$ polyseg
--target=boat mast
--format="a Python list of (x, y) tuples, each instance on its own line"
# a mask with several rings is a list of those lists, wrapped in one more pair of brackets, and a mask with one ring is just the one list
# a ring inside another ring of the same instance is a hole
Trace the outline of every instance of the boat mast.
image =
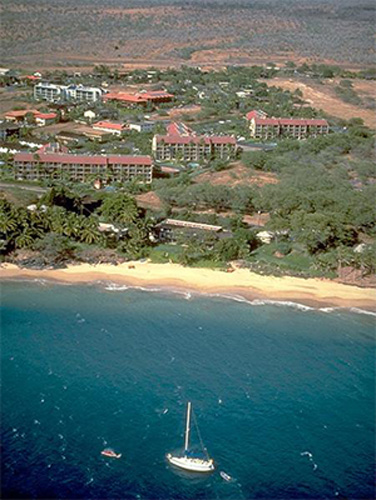
[(189, 443), (190, 422), (191, 412), (191, 402), (188, 402), (187, 407), (186, 429), (185, 432), (185, 452), (187, 452), (188, 451)]

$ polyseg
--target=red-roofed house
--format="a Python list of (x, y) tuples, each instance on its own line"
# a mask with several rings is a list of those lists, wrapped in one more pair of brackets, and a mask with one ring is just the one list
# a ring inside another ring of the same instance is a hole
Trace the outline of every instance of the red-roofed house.
[(251, 120), (253, 118), (266, 118), (268, 115), (264, 111), (260, 110), (253, 110), (249, 112), (246, 115), (247, 120)]
[(151, 183), (152, 179), (153, 165), (151, 156), (110, 155), (106, 156), (96, 155), (79, 155), (59, 153), (50, 153), (42, 151), (35, 153), (16, 153), (14, 156), (14, 166), (16, 179), (38, 180), (41, 179), (63, 179), (67, 175), (70, 179), (82, 182), (87, 181), (89, 176), (105, 177), (111, 182), (125, 182), (134, 179), (138, 179), (143, 183)]
[(158, 160), (170, 160), (193, 161), (209, 160), (213, 158), (229, 159), (235, 156), (236, 150), (236, 139), (232, 136), (213, 136), (171, 135), (155, 135), (153, 139), (152, 148), (154, 156)]
[(49, 113), (41, 113), (37, 112), (39, 113), (34, 114), (35, 121), (38, 126), (45, 126), (54, 123), (57, 119), (57, 114), (53, 112)]
[(182, 122), (173, 122), (169, 124), (168, 124), (166, 128), (167, 132), (167, 135), (175, 135), (184, 136), (189, 135), (194, 136), (196, 135), (194, 131), (192, 129)]
[(111, 134), (120, 136), (128, 127), (125, 125), (121, 123), (112, 122), (108, 121), (98, 121), (91, 126), (95, 130), (99, 130)]
[(34, 109), (27, 110), (22, 110), (10, 111), (5, 114), (4, 117), (7, 121), (11, 121), (15, 122), (20, 123), (25, 121), (27, 115), (33, 115), (36, 123), (39, 126), (44, 126), (55, 122), (57, 118), (57, 114), (52, 112), (48, 113), (44, 113)]
[(18, 110), (6, 112), (4, 116), (5, 120), (19, 123), (24, 121), (26, 117), (26, 115), (30, 114), (30, 113), (35, 116), (35, 115), (40, 113), (39, 111), (34, 109), (29, 109), (31, 110)]
[(269, 118), (265, 116), (261, 116), (259, 111), (254, 110), (248, 113), (246, 117), (249, 122), (249, 125), (252, 138), (261, 139), (270, 139), (280, 137), (287, 137), (299, 139), (303, 139), (307, 137), (315, 137), (318, 135), (328, 134), (329, 130), (329, 126), (327, 121), (322, 119), (279, 118)]
[(35, 75), (27, 75), (23, 78), (26, 80), (32, 82), (39, 81), (41, 78), (41, 76)]

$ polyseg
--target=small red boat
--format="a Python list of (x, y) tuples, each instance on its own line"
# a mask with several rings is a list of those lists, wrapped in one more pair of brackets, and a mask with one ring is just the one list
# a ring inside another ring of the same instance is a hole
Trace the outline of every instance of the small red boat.
[(122, 454), (118, 454), (114, 452), (114, 450), (107, 448), (102, 451), (101, 454), (107, 457), (113, 458), (117, 458), (117, 459), (121, 458)]

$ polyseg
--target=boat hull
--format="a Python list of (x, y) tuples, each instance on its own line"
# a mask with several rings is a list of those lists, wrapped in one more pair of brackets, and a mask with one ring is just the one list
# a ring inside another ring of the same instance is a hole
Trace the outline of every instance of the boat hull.
[(169, 462), (173, 465), (182, 469), (194, 472), (210, 472), (214, 471), (215, 467), (213, 461), (214, 460), (204, 460), (196, 458), (193, 458), (185, 456), (180, 457), (174, 456), (170, 454), (167, 454), (167, 458)]

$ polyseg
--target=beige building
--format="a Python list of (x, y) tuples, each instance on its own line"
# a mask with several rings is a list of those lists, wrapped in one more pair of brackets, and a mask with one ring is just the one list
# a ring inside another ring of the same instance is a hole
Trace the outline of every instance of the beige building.
[(319, 135), (323, 135), (329, 133), (329, 125), (327, 121), (323, 119), (307, 119), (285, 118), (270, 118), (264, 113), (260, 111), (252, 111), (246, 115), (246, 117), (249, 123), (250, 134), (252, 138), (265, 140), (282, 137), (286, 137), (298, 139), (303, 139), (309, 137), (315, 137)]
[(155, 160), (203, 161), (215, 158), (226, 159), (234, 158), (236, 151), (236, 139), (232, 136), (219, 136), (213, 137), (201, 136), (155, 135), (153, 139), (152, 150)]
[(152, 183), (153, 166), (151, 157), (147, 156), (134, 156), (112, 155), (105, 156), (93, 155), (78, 155), (63, 153), (47, 153), (42, 151), (38, 153), (16, 153), (14, 156), (14, 167), (16, 179), (36, 180), (43, 179), (63, 179), (67, 177), (78, 182), (82, 182), (86, 181), (93, 176), (103, 177), (112, 182), (118, 181), (123, 182), (129, 181), (135, 179), (139, 179), (141, 183)]

